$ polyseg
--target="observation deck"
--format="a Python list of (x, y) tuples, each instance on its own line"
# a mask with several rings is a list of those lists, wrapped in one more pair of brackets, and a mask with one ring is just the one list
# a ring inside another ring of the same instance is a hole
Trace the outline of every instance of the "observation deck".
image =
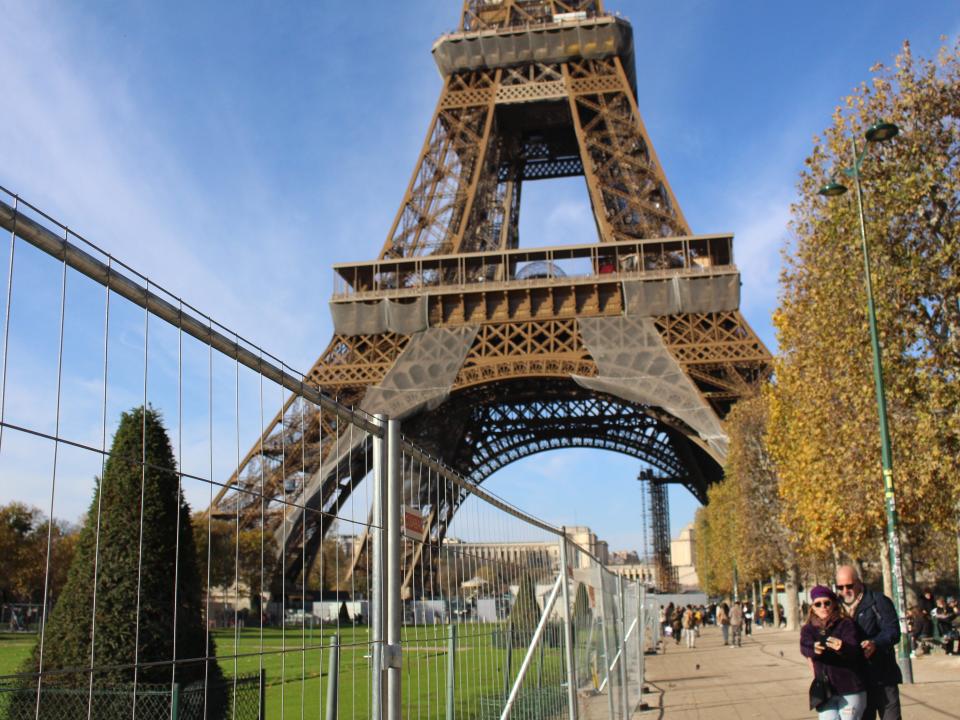
[(585, 13), (567, 13), (563, 15), (556, 15), (541, 23), (500, 27), (450, 33), (442, 36), (432, 45), (432, 53), (440, 73), (444, 76), (466, 71), (507, 67), (531, 63), (560, 63), (585, 59), (600, 59), (616, 56), (620, 57), (631, 84), (635, 89), (633, 36), (631, 24), (620, 17), (609, 15), (589, 16)]
[(731, 311), (739, 308), (740, 275), (733, 261), (732, 234), (720, 234), (496, 251), (383, 259), (369, 262), (334, 265), (334, 293), (330, 304), (336, 332), (344, 335), (369, 334), (391, 331), (407, 334), (427, 328), (494, 322), (625, 315), (646, 316)]

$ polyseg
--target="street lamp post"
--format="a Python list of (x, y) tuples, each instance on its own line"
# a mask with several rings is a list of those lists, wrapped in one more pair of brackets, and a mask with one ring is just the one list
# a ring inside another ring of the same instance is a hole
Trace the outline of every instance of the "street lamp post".
[[(854, 179), (859, 218), (867, 303), (868, 318), (873, 358), (873, 370), (880, 428), (882, 472), (887, 528), (887, 542), (892, 579), (893, 598), (899, 618), (901, 635), (898, 651), (898, 660), (905, 682), (909, 684), (913, 682), (909, 643), (906, 622), (905, 597), (898, 518), (896, 506), (892, 459), (885, 392), (873, 294), (869, 254), (866, 235), (860, 174), (860, 166), (867, 155), (871, 144), (890, 140), (899, 133), (899, 128), (891, 123), (877, 123), (869, 128), (866, 134), (867, 143), (862, 152), (858, 152), (856, 137), (851, 138), (853, 165), (844, 172)], [(848, 189), (840, 183), (832, 182), (820, 189), (820, 194), (831, 197), (844, 194)]]

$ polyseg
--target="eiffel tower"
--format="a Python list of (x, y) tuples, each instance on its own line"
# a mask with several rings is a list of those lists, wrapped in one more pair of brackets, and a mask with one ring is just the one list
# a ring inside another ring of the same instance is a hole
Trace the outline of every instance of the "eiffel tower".
[[(308, 381), (347, 405), (400, 419), (406, 436), (477, 484), (511, 462), (549, 449), (583, 447), (617, 451), (640, 459), (664, 481), (682, 483), (703, 503), (707, 487), (721, 477), (727, 442), (721, 419), (769, 366), (770, 355), (738, 311), (740, 282), (730, 234), (693, 235), (663, 171), (638, 111), (632, 30), (628, 21), (604, 11), (600, 0), (464, 0), (459, 31), (440, 37), (431, 49), (444, 83), (415, 168), (377, 260), (336, 266), (332, 311), (335, 336), (308, 374)], [(246, 503), (241, 488), (267, 494), (266, 522), (286, 554), (286, 586), (302, 584), (301, 567), (311, 567), (335, 516), (370, 467), (370, 443), (325, 411), (304, 410), (291, 399), (246, 456), (210, 509), (254, 528), (261, 522), (260, 502)], [(523, 183), (582, 176), (597, 232), (578, 245), (521, 247), (518, 232)], [(455, 487), (427, 488), (416, 498), (407, 484), (405, 503), (424, 509), (430, 541), (440, 542), (465, 495)], [(280, 499), (308, 508), (280, 514)], [(418, 558), (405, 563), (408, 586)]]

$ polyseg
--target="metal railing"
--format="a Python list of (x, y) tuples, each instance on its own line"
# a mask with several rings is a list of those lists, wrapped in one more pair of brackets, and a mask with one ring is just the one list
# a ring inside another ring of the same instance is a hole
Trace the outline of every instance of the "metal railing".
[(550, 284), (563, 277), (568, 282), (600, 279), (610, 281), (631, 278), (655, 278), (685, 274), (697, 275), (736, 272), (732, 252), (732, 235), (706, 235), (698, 236), (485, 252), (386, 259), (369, 262), (334, 265), (334, 300), (358, 300), (391, 297), (419, 296), (425, 292), (453, 292), (481, 284), (514, 287), (533, 287)]

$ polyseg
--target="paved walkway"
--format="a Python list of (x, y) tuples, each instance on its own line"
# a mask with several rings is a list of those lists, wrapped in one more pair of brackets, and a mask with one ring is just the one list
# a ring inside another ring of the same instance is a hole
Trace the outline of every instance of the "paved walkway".
[[(807, 692), (810, 682), (810, 671), (798, 648), (799, 634), (794, 632), (755, 629), (751, 636), (744, 636), (744, 645), (739, 648), (723, 647), (718, 628), (707, 627), (697, 642), (697, 648), (691, 649), (676, 645), (669, 639), (664, 653), (647, 657), (647, 684), (649, 691), (644, 698), (651, 710), (634, 713), (634, 720), (646, 718), (661, 720), (728, 720), (750, 718), (811, 719), (817, 715), (807, 709)], [(937, 654), (913, 660), (915, 685), (901, 686), (902, 716), (908, 720), (942, 720), (946, 718), (960, 718), (960, 657)]]

